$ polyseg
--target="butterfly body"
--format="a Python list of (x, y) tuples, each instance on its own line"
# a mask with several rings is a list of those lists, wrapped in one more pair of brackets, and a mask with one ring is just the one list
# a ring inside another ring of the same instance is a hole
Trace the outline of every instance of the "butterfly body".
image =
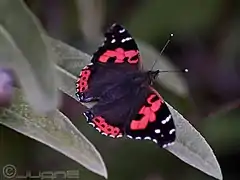
[(174, 142), (175, 138), (175, 126), (171, 114), (162, 98), (152, 86), (155, 79), (159, 73), (159, 71), (144, 71), (140, 69), (140, 58), (139, 51), (135, 42), (126, 29), (119, 25), (115, 24), (105, 33), (105, 40), (102, 46), (94, 53), (90, 64), (83, 68), (76, 84), (77, 86), (77, 95), (80, 101), (85, 103), (94, 101), (98, 102), (92, 108), (83, 113), (90, 125), (91, 125), (102, 134), (110, 137), (117, 138), (125, 136), (134, 139), (142, 139), (151, 140), (156, 143), (161, 147), (166, 147)]

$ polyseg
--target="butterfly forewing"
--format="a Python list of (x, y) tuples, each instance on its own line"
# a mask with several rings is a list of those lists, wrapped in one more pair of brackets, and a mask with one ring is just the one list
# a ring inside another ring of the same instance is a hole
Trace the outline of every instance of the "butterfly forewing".
[(104, 64), (113, 64), (117, 66), (121, 67), (125, 69), (130, 69), (130, 70), (134, 68), (137, 69), (139, 68), (140, 60), (139, 50), (135, 41), (125, 28), (117, 24), (113, 24), (108, 30), (105, 34), (105, 40), (102, 46), (100, 46), (98, 50), (93, 54), (92, 61), (93, 63)]
[(81, 102), (89, 102), (97, 100), (101, 95), (102, 91), (110, 84), (114, 81), (118, 80), (121, 75), (120, 73), (125, 73), (129, 71), (138, 71), (140, 63), (140, 57), (138, 48), (136, 43), (126, 29), (121, 26), (117, 24), (113, 24), (105, 34), (105, 40), (102, 46), (99, 47), (97, 51), (93, 55), (90, 64), (83, 68), (76, 83), (77, 87), (77, 92), (76, 94)]

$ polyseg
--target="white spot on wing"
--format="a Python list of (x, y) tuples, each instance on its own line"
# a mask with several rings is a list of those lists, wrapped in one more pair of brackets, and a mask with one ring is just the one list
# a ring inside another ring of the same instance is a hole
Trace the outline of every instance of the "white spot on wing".
[(115, 138), (115, 136), (111, 135), (109, 135), (110, 137)]
[(127, 38), (121, 40), (122, 44), (123, 43), (132, 39), (131, 37), (127, 37)]
[(153, 142), (157, 143), (159, 142), (155, 139), (152, 139)]
[(162, 131), (159, 129), (155, 129), (155, 133), (158, 134)]
[(143, 139), (147, 140), (151, 140), (151, 137), (148, 136)]
[(126, 136), (131, 139), (133, 138), (133, 137), (129, 135)]
[(168, 147), (174, 144), (174, 142), (172, 142), (170, 143), (164, 144), (163, 147), (164, 148)]
[(169, 134), (173, 134), (175, 131), (175, 129), (171, 129), (169, 132)]
[(171, 119), (171, 115), (169, 115), (166, 119), (161, 121), (163, 123), (161, 124), (165, 124)]
[(121, 134), (117, 136), (117, 138), (121, 138), (123, 136)]
[(111, 43), (115, 43), (117, 41), (114, 39), (112, 39)]
[(141, 137), (137, 137), (134, 139), (141, 140)]
[(125, 32), (125, 29), (121, 29), (120, 31), (119, 29), (119, 33), (121, 33)]
[(168, 143), (168, 146), (170, 146), (174, 144), (174, 142), (170, 143)]
[(95, 124), (90, 122), (89, 123), (90, 125), (94, 127), (95, 127)]
[(161, 147), (165, 148), (169, 145), (165, 144)]
[(102, 131), (98, 128), (95, 129), (100, 132)]

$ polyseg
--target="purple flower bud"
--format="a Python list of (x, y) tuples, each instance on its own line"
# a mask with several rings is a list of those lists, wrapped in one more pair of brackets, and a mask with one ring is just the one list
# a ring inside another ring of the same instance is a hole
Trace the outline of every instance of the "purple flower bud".
[(4, 107), (9, 106), (12, 98), (13, 90), (13, 79), (11, 75), (8, 70), (4, 69), (0, 69), (0, 107)]

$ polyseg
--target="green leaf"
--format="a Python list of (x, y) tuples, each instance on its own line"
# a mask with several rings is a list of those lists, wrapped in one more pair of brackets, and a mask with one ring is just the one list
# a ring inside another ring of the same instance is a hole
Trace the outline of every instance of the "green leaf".
[(0, 65), (13, 68), (16, 73), (22, 88), (28, 101), (36, 111), (42, 113), (52, 111), (57, 107), (58, 103), (57, 84), (54, 72), (54, 65), (52, 61), (56, 58), (54, 53), (51, 52), (46, 42), (41, 36), (42, 30), (38, 22), (23, 2), (19, 0), (12, 1), (6, 0), (1, 0), (0, 3)]
[(57, 110), (48, 114), (47, 116), (38, 116), (34, 114), (31, 110), (30, 106), (24, 101), (22, 94), (20, 90), (16, 89), (15, 92), (15, 98), (13, 103), (11, 107), (7, 109), (1, 109), (0, 119), (0, 123), (14, 130), (40, 142), (47, 145), (52, 148), (60, 152), (70, 158), (81, 164), (88, 169), (94, 172), (107, 178), (107, 173), (105, 165), (99, 153), (96, 149), (87, 139), (82, 133), (80, 133), (67, 117)]
[[(168, 105), (174, 118), (174, 120), (176, 125), (177, 137), (175, 145), (172, 146), (167, 149), (179, 158), (187, 163), (200, 170), (210, 175), (219, 179), (222, 179), (221, 171), (218, 163), (211, 148), (200, 134), (187, 120), (183, 118), (181, 114), (180, 114), (169, 105)], [(57, 68), (59, 74), (64, 82), (60, 88), (66, 93), (70, 96), (75, 97), (75, 91), (72, 90), (75, 89), (75, 82), (76, 78), (74, 76), (76, 69), (80, 70), (84, 65), (89, 63), (90, 57), (83, 53), (59, 41), (52, 41), (53, 49), (59, 51), (68, 53), (65, 60), (63, 53), (61, 56), (61, 60), (59, 61), (59, 65), (65, 64), (70, 70), (69, 72), (60, 68)], [(83, 66), (76, 67), (77, 61), (80, 65), (80, 60), (82, 65)], [(84, 104), (85, 106), (90, 107), (93, 105), (91, 104)], [(70, 67), (73, 67), (73, 71), (71, 71)], [(77, 53), (80, 56), (76, 56)], [(67, 85), (66, 87), (65, 82)]]

